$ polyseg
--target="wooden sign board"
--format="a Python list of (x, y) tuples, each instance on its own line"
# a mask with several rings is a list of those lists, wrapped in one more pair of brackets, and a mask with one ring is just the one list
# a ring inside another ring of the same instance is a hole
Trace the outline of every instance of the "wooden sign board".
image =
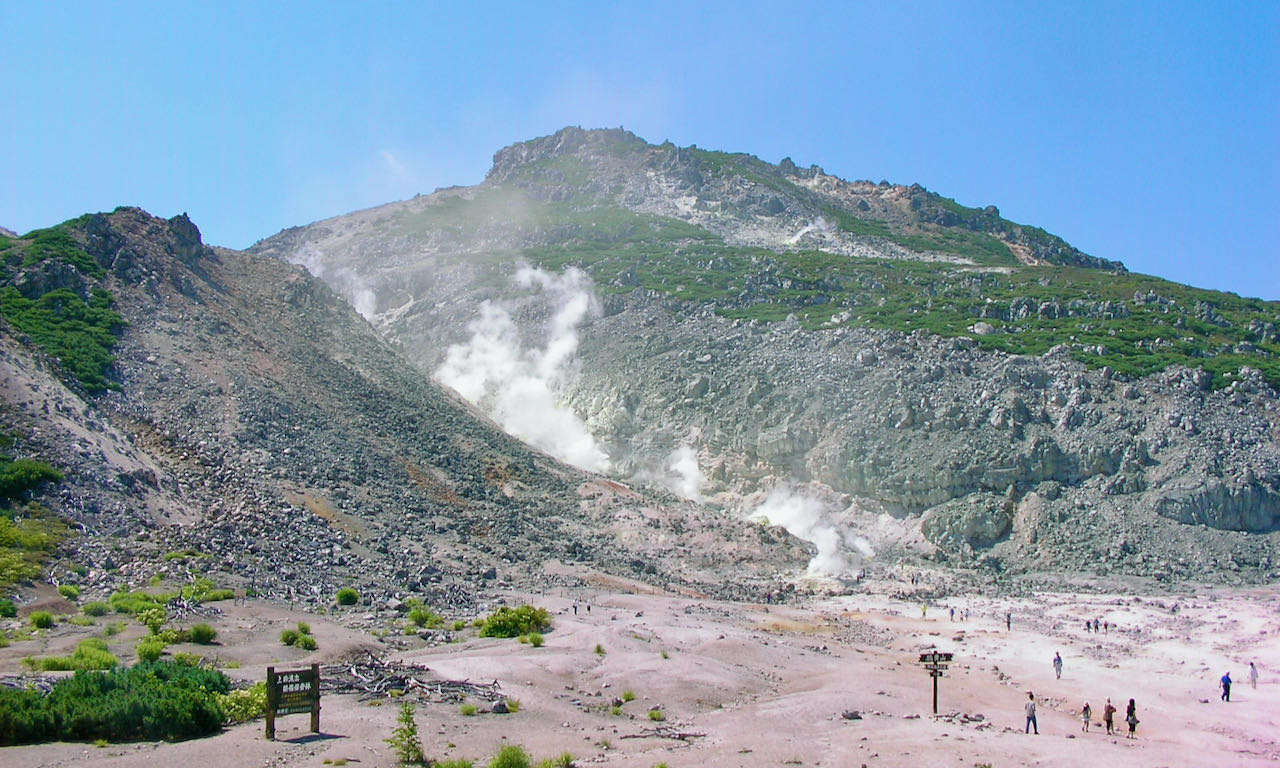
[(276, 671), (274, 667), (267, 667), (266, 737), (274, 741), (275, 735), (275, 718), (282, 715), (311, 713), (311, 731), (319, 734), (320, 692), (319, 664), (312, 664), (309, 669)]

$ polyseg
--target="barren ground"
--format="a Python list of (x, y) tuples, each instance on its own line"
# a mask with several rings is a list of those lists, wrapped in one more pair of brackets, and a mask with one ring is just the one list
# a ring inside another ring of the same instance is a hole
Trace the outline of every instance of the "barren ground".
[[(429, 667), (422, 676), (498, 684), (522, 705), (516, 714), (482, 713), (463, 717), (457, 704), (417, 700), (417, 720), (428, 757), (469, 757), (484, 765), (502, 743), (522, 744), (538, 759), (570, 752), (578, 765), (641, 766), (874, 766), (907, 768), (982, 765), (1264, 766), (1280, 762), (1280, 592), (1207, 588), (1175, 596), (1047, 593), (1021, 600), (960, 595), (921, 614), (921, 604), (883, 596), (902, 584), (867, 584), (863, 593), (780, 605), (719, 603), (654, 592), (649, 586), (577, 572), (590, 587), (564, 593), (504, 595), (508, 603), (532, 602), (552, 610), (556, 623), (542, 648), (465, 633), (461, 642), (396, 650), (352, 624), (392, 623), (390, 612), (369, 613), (367, 607), (334, 616), (315, 616), (268, 604), (228, 605), (216, 621), (221, 644), (211, 649), (235, 678), (262, 679), (267, 666), (336, 661), (368, 649)], [(179, 743), (57, 744), (0, 749), (0, 766), (292, 766), (391, 766), (396, 763), (385, 742), (395, 725), (397, 702), (325, 696), (319, 737), (308, 733), (304, 714), (281, 718), (277, 742), (265, 741), (262, 720), (227, 729), (215, 737)], [(16, 642), (0, 652), (0, 674), (19, 674), (22, 656), (62, 651), (97, 629), (61, 625), (39, 640)], [(919, 652), (932, 646), (955, 653), (955, 663), (940, 683), (939, 717), (932, 716), (931, 681), (917, 660)], [(1140, 721), (1136, 739), (1105, 735), (1100, 714), (1107, 696), (1119, 707), (1118, 727), (1129, 697), (1136, 699)], [(311, 622), (321, 650), (311, 655), (279, 645), (279, 632), (299, 620)], [(1023, 734), (1025, 692), (1034, 691), (1039, 702), (1039, 736)], [(1230, 703), (1220, 702), (1216, 680), (1228, 670), (1236, 682)], [(1084, 633), (1086, 616), (1119, 625), (1106, 634)], [(1078, 712), (1086, 699), (1093, 705), (1094, 724), (1083, 734)], [(135, 624), (111, 641), (125, 651), (141, 631)], [(1256, 661), (1262, 678), (1256, 691), (1247, 684), (1249, 660)], [(637, 696), (612, 715), (610, 704), (626, 690)], [(1056, 679), (1050, 663), (1056, 651), (1065, 659), (1062, 679)], [(652, 722), (647, 712), (660, 706), (667, 720)]]

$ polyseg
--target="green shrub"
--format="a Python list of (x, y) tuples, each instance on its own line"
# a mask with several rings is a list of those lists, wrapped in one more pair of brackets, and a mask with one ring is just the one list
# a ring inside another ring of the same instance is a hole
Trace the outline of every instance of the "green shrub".
[(594, 653), (598, 656), (602, 657), (606, 655), (606, 650), (602, 644), (597, 643), (594, 648)]
[(455, 759), (436, 761), (432, 763), (433, 768), (474, 768), (474, 761), (466, 759), (459, 758)]
[(78, 586), (67, 584), (58, 586), (58, 593), (65, 598), (74, 601), (78, 599), (80, 594), (80, 590)]
[(114, 612), (135, 615), (145, 610), (162, 606), (168, 600), (168, 596), (156, 596), (139, 590), (137, 591), (123, 591), (112, 594), (108, 600)]
[(44, 671), (97, 670), (112, 669), (118, 665), (118, 658), (109, 652), (106, 642), (100, 638), (87, 638), (79, 643), (71, 656), (55, 656), (33, 659), (31, 666)]
[(314, 636), (307, 634), (301, 634), (294, 646), (309, 652), (318, 649), (318, 644)]
[(397, 721), (397, 726), (386, 743), (390, 745), (402, 765), (418, 765), (426, 762), (425, 755), (414, 716), (414, 707), (411, 703), (405, 702), (401, 706)]
[(535, 648), (541, 647), (546, 642), (544, 637), (541, 633), (533, 632), (527, 636), (528, 642), (531, 645)]
[(47, 481), (56, 482), (62, 479), (63, 475), (60, 471), (43, 461), (24, 458), (14, 460), (4, 457), (0, 462), (0, 498), (9, 499), (16, 498), (23, 493)]
[(139, 641), (135, 648), (137, 658), (142, 662), (154, 662), (158, 660), (164, 652), (166, 645), (162, 640), (154, 637), (148, 637)]
[(516, 637), (534, 632), (544, 632), (551, 628), (550, 616), (546, 610), (529, 605), (524, 605), (517, 608), (502, 606), (483, 620), (479, 634), (483, 637)]
[(354, 605), (359, 602), (360, 598), (359, 592), (353, 588), (349, 587), (345, 587), (338, 590), (336, 594), (336, 600), (338, 605), (347, 606)]
[(530, 757), (526, 750), (518, 745), (507, 745), (502, 747), (494, 758), (488, 763), (488, 768), (530, 768)]
[(54, 624), (54, 617), (49, 611), (37, 611), (30, 614), (28, 618), (31, 626), (37, 629), (46, 629), (51, 628)]
[(146, 627), (152, 635), (158, 635), (163, 625), (167, 619), (167, 614), (164, 608), (160, 607), (153, 607), (144, 609), (136, 614), (137, 620)]
[(467, 626), (467, 622), (462, 620), (455, 620), (452, 625), (452, 630), (456, 632), (464, 630)]
[(630, 702), (636, 700), (636, 694), (630, 690), (626, 690), (621, 694), (621, 698), (623, 702)]
[(310, 624), (306, 622), (297, 622), (297, 631), (302, 635), (309, 635), (313, 632)]
[(248, 688), (231, 691), (225, 694), (218, 694), (217, 699), (223, 710), (228, 724), (235, 724), (259, 718), (265, 715), (267, 700), (267, 691), (265, 681), (258, 681)]
[(286, 629), (281, 632), (280, 639), (283, 645), (290, 646), (296, 645), (300, 637), (302, 636), (301, 633), (294, 629)]
[(111, 611), (111, 607), (107, 602), (101, 601), (92, 601), (82, 605), (82, 612), (88, 616), (99, 617), (105, 615)]
[(230, 686), (224, 674), (179, 663), (161, 661), (103, 672), (77, 671), (74, 676), (57, 681), (48, 695), (0, 686), (0, 746), (57, 740), (86, 742), (104, 738), (114, 742), (137, 740), (183, 739), (210, 734), (220, 729), (225, 716), (215, 694), (226, 694)]
[(73, 291), (59, 288), (35, 298), (26, 298), (13, 285), (0, 290), (0, 312), (14, 328), (27, 335), (33, 343), (51, 357), (57, 359), (64, 370), (77, 379), (91, 393), (101, 392), (111, 386), (104, 375), (115, 360), (110, 351), (116, 343), (119, 330), (124, 324), (123, 318), (111, 309), (115, 297), (100, 289), (93, 289), (89, 300), (85, 301)]
[(513, 714), (519, 712), (521, 707), (521, 702), (517, 699), (509, 698), (505, 700), (507, 706), (508, 712)]
[(610, 709), (610, 714), (614, 716), (621, 716), (625, 713), (621, 706), (612, 706)]
[(190, 641), (197, 644), (207, 645), (213, 643), (217, 635), (216, 631), (209, 623), (200, 623), (191, 628), (188, 633)]
[(468, 717), (476, 715), (478, 711), (478, 709), (476, 705), (469, 703), (464, 703), (460, 705), (459, 710), (460, 714)]
[(665, 713), (660, 709), (655, 708), (648, 711), (648, 718), (652, 721), (661, 722), (666, 720)]
[(411, 623), (418, 627), (436, 628), (444, 626), (444, 618), (426, 608), (414, 608), (408, 613), (408, 618)]
[(5, 598), (0, 598), (0, 618), (13, 618), (17, 616), (17, 606), (11, 599)]

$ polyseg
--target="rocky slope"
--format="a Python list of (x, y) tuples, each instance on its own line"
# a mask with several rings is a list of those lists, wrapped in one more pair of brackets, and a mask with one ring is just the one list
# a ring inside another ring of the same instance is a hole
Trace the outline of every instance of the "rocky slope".
[[(206, 246), (186, 215), (165, 221), (126, 207), (4, 244), (5, 313), (28, 332), (6, 322), (0, 340), (4, 428), (16, 437), (14, 455), (42, 457), (66, 474), (35, 497), (69, 519), (80, 532), (52, 577), (96, 591), (144, 582), (158, 571), (181, 577), (193, 559), (163, 556), (193, 548), (222, 581), (277, 596), (323, 605), (340, 585), (355, 584), (373, 598), (419, 590), (435, 601), (457, 600), (491, 579), (538, 582), (546, 559), (582, 559), (651, 581), (747, 595), (804, 564), (804, 546), (783, 534), (721, 516), (708, 516), (675, 498), (642, 493), (561, 464), (502, 433), (478, 412), (416, 371), (333, 291), (298, 267), (240, 252)], [(26, 315), (9, 314), (23, 299), (62, 295), (62, 309), (106, 296), (123, 320), (103, 388), (90, 387), (47, 353), (49, 342)], [(741, 577), (723, 585), (719, 568), (734, 561)]]
[[(571, 342), (572, 358), (544, 379), (576, 413), (617, 475), (665, 484), (718, 510), (790, 512), (764, 498), (779, 486), (812, 503), (792, 528), (839, 551), (835, 568), (854, 568), (869, 551), (895, 556), (905, 551), (996, 571), (1073, 570), (1229, 580), (1273, 578), (1280, 534), (1280, 408), (1275, 397), (1278, 306), (1126, 274), (1122, 265), (1080, 253), (1056, 236), (1002, 219), (994, 208), (969, 209), (916, 186), (847, 182), (784, 160), (777, 167), (750, 157), (646, 143), (626, 132), (567, 130), (499, 151), (487, 180), (285, 231), (252, 249), (309, 267), (335, 287), (421, 366), (460, 386), (482, 356), (503, 348), (515, 359)], [(568, 329), (555, 323), (574, 300), (586, 302)], [(497, 415), (491, 391), (476, 400)]]

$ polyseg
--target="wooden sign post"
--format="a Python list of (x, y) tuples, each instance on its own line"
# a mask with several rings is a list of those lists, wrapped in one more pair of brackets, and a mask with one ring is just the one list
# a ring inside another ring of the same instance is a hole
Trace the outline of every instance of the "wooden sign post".
[(920, 654), (919, 661), (924, 664), (933, 680), (933, 714), (938, 715), (938, 680), (943, 674), (953, 659), (953, 653), (933, 651)]
[(320, 732), (319, 718), (320, 712), (320, 677), (318, 664), (312, 664), (309, 669), (276, 672), (274, 667), (267, 667), (266, 736), (268, 740), (275, 740), (275, 719), (279, 716), (291, 714), (311, 713), (310, 731), (316, 733)]

